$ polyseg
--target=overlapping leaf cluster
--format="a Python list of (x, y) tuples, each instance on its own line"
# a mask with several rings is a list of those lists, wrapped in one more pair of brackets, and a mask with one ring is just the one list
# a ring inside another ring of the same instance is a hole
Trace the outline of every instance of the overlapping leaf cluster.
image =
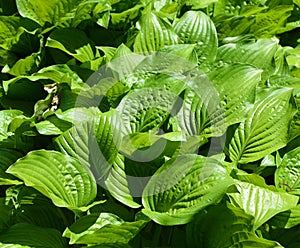
[(161, 0), (157, 1), (93, 0), (0, 0), (0, 247), (203, 247), (207, 248), (238, 247), (299, 247), (300, 207), (300, 111), (300, 0), (255, 0), (251, 1), (227, 0)]

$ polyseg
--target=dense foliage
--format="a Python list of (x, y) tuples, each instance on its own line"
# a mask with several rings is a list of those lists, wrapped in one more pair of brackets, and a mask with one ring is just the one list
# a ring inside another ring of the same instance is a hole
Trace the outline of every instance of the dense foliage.
[(181, 247), (223, 248), (228, 247), (300, 247), (300, 179), (300, 44), (300, 0), (282, 0), (147, 0), (0, 0), (0, 247)]

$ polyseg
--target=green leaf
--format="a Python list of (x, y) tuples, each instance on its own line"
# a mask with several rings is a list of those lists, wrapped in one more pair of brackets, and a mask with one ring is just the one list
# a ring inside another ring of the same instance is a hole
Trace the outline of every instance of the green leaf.
[(230, 43), (219, 47), (218, 50), (217, 61), (220, 61), (220, 63), (229, 63), (227, 64), (236, 63), (245, 63), (250, 64), (256, 67), (256, 68), (264, 70), (263, 75), (263, 79), (271, 75), (275, 72), (274, 57), (278, 48), (278, 40), (272, 39), (260, 39), (255, 42), (251, 41), (247, 42), (243, 41), (235, 43)]
[(276, 187), (281, 188), (292, 194), (299, 195), (300, 195), (300, 183), (299, 179), (300, 173), (300, 147), (297, 148), (285, 154), (280, 164), (275, 173), (275, 183)]
[(85, 210), (88, 205), (95, 199), (97, 191), (96, 182), (89, 168), (78, 160), (63, 154), (55, 151), (36, 150), (29, 153), (23, 158), (19, 160), (8, 168), (7, 172), (23, 180), (27, 186), (33, 187), (52, 200), (55, 205), (62, 207), (66, 207), (72, 210)]
[(125, 170), (125, 158), (122, 154), (118, 154), (112, 166), (112, 169), (106, 181), (105, 182), (106, 187), (113, 197), (125, 205), (130, 207), (133, 208), (139, 208), (141, 205), (135, 202), (131, 194), (127, 177)]
[(93, 48), (92, 41), (88, 38), (84, 32), (78, 29), (72, 28), (67, 28), (63, 29), (57, 29), (51, 33), (47, 40), (46, 46), (53, 48), (58, 49), (70, 55), (82, 63), (93, 60), (96, 56), (96, 52)]
[[(51, 248), (55, 247), (60, 248), (65, 248), (66, 244), (65, 239), (61, 238), (61, 233), (55, 229), (38, 227), (30, 224), (24, 223), (18, 223), (8, 229), (4, 232), (0, 234), (0, 243), (13, 244), (12, 248), (13, 247), (22, 247), (26, 246), (31, 247), (40, 247)], [(1, 245), (0, 245), (0, 247), (6, 247)]]
[(290, 209), (286, 211), (279, 213), (276, 215), (268, 222), (269, 224), (280, 228), (284, 228), (289, 229), (298, 226), (300, 223), (300, 205), (297, 205), (297, 206)]
[(270, 188), (264, 188), (250, 183), (244, 182), (238, 182), (237, 187), (238, 193), (229, 193), (227, 194), (231, 200), (234, 205), (241, 208), (248, 214), (253, 216), (254, 218), (253, 230), (256, 230), (258, 228), (272, 217), (279, 213), (290, 209), (296, 206), (299, 199), (299, 197), (294, 196), (284, 192), (273, 191), (277, 189)]
[[(37, 47), (25, 46), (29, 45), (32, 40), (32, 33), (38, 26), (37, 24), (27, 19), (16, 16), (0, 16), (0, 47), (6, 50), (9, 50), (23, 54), (27, 52), (27, 53), (31, 53)], [(27, 49), (27, 51), (21, 50), (25, 48)]]
[[(79, 111), (72, 116), (78, 119), (73, 120), (74, 124), (74, 127), (68, 130), (55, 139), (55, 143), (60, 151), (77, 159), (83, 162), (91, 165), (91, 170), (93, 171), (98, 182), (106, 177), (118, 153), (118, 148), (121, 141), (120, 138), (120, 125), (121, 123), (119, 119), (118, 113), (114, 110), (104, 113), (94, 112), (90, 110), (94, 116), (78, 116)], [(88, 118), (93, 118), (87, 121), (82, 121)]]
[(86, 19), (90, 19), (89, 13), (94, 9), (92, 8), (96, 5), (96, 1), (78, 0), (66, 0), (60, 1), (60, 4), (57, 4), (57, 1), (53, 0), (49, 0), (46, 4), (43, 0), (16, 0), (18, 10), (21, 16), (26, 17), (33, 20), (43, 26), (47, 24), (50, 24), (58, 26), (77, 26), (81, 21)]
[(234, 135), (229, 145), (229, 150), (228, 152), (231, 160), (241, 163), (246, 163), (255, 161), (285, 146), (289, 140), (288, 133), (290, 123), (296, 109), (290, 101), (292, 89), (287, 88), (283, 88), (273, 92), (261, 101), (257, 102), (249, 112), (246, 120), (241, 123), (235, 131)]
[(145, 88), (143, 89), (133, 90), (123, 98), (119, 105), (117, 109), (118, 113), (120, 113), (122, 124), (122, 132), (123, 136), (133, 133), (138, 132), (145, 132), (150, 130), (154, 128), (159, 128), (167, 118), (171, 112), (177, 98), (175, 94), (162, 88)]
[(17, 110), (1, 110), (0, 113), (0, 141), (2, 141), (13, 135), (13, 132), (10, 132), (9, 126), (12, 121), (17, 117), (23, 116), (21, 115), (23, 114), (21, 111)]
[(123, 243), (127, 244), (130, 240), (138, 234), (143, 227), (147, 224), (148, 220), (138, 220), (134, 222), (126, 222), (117, 216), (113, 214), (109, 213), (102, 213), (98, 214), (92, 214), (85, 216), (81, 218), (71, 226), (65, 230), (63, 236), (70, 238), (70, 244), (103, 244), (115, 242)]
[(190, 155), (179, 156), (175, 159), (167, 161), (150, 179), (144, 190), (142, 199), (144, 208), (142, 212), (156, 222), (162, 225), (174, 225), (185, 224), (192, 220), (193, 216), (202, 209), (221, 200), (228, 187), (234, 182), (224, 168), (218, 165), (218, 161), (210, 158), (203, 157), (199, 155)]
[(187, 225), (187, 239), (189, 247), (195, 247), (204, 248), (208, 247), (212, 248), (255, 247), (276, 248), (283, 247), (274, 241), (267, 240), (261, 237), (258, 237), (252, 229), (253, 222), (253, 218), (240, 209), (227, 204), (227, 206), (222, 205), (212, 206), (208, 208), (206, 212), (203, 212), (197, 215), (195, 219)]
[(245, 119), (245, 114), (255, 99), (256, 86), (260, 80), (261, 70), (258, 70), (251, 66), (247, 65), (234, 64), (214, 70), (207, 77), (204, 75), (200, 75), (190, 80), (189, 87), (185, 92), (183, 105), (175, 117), (179, 126), (187, 135), (199, 135), (204, 134), (208, 136), (219, 136), (223, 134), (228, 126), (240, 122)]
[(177, 44), (179, 40), (178, 36), (174, 31), (170, 24), (153, 13), (147, 13), (140, 18), (139, 25), (139, 31), (135, 39), (134, 46), (134, 52), (140, 53), (149, 54), (158, 50), (166, 45), (170, 45)]
[(175, 31), (178, 35), (181, 40), (185, 43), (192, 44), (197, 44), (196, 49), (200, 62), (212, 62), (216, 57), (218, 45), (217, 32), (213, 22), (209, 18), (208, 16), (201, 11), (187, 11), (179, 20), (175, 22), (173, 26)]
[[(13, 202), (14, 206), (13, 213), (13, 218), (16, 223), (26, 223), (42, 227), (54, 228), (60, 230), (60, 231), (64, 230), (69, 223), (68, 219), (66, 218), (72, 215), (65, 209), (59, 208), (54, 205), (49, 198), (46, 197), (32, 187), (27, 187), (22, 185), (21, 187), (15, 188), (12, 190), (15, 195)], [(8, 191), (6, 195), (9, 195)]]
[(0, 148), (0, 158), (1, 156), (0, 163), (0, 185), (4, 185), (17, 184), (21, 183), (14, 177), (11, 175), (5, 172), (8, 167), (15, 162), (16, 162), (16, 160), (23, 156), (23, 154), (15, 150), (10, 149)]

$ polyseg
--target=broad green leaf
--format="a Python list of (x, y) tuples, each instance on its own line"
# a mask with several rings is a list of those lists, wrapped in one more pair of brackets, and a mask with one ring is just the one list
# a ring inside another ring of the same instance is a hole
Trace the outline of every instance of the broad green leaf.
[(114, 71), (114, 73), (119, 80), (121, 80), (129, 75), (133, 73), (134, 69), (144, 58), (144, 56), (137, 54), (133, 53), (126, 45), (122, 44), (116, 49), (116, 50), (113, 57), (112, 56), (111, 62), (107, 64), (107, 67)]
[(271, 225), (281, 228), (287, 228), (287, 229), (298, 226), (300, 223), (300, 205), (297, 205), (297, 206), (290, 209), (286, 211), (279, 213), (272, 218), (268, 223)]
[[(39, 40), (37, 37), (33, 37), (32, 33), (38, 26), (37, 24), (27, 19), (16, 16), (0, 16), (0, 47), (7, 50), (11, 50), (12, 52), (16, 52), (20, 54), (30, 54), (37, 48), (31, 43), (34, 39), (35, 42)], [(27, 51), (23, 51), (26, 47)], [(28, 45), (33, 45), (32, 47)]]
[(69, 65), (53, 65), (51, 66), (42, 68), (42, 69), (35, 73), (29, 76), (18, 76), (4, 82), (4, 86), (6, 90), (9, 86), (9, 84), (12, 84), (20, 80), (25, 78), (30, 80), (31, 81), (48, 80), (52, 80), (54, 84), (55, 83), (57, 84), (64, 83), (68, 84), (73, 92), (80, 92), (83, 86), (83, 82), (76, 72), (72, 71), (68, 66)]
[(79, 61), (83, 63), (84, 62), (90, 61), (94, 59), (97, 51), (94, 51), (91, 40), (88, 38), (84, 32), (78, 29), (72, 28), (67, 28), (65, 29), (60, 29), (53, 31), (50, 35), (47, 40), (46, 46), (53, 48), (58, 49), (70, 55)]
[[(157, 52), (147, 56), (139, 65), (135, 68), (133, 76), (146, 76), (146, 79), (150, 79), (148, 74), (160, 73), (164, 75), (156, 75), (159, 76), (169, 76), (176, 80), (182, 80), (183, 74), (196, 68), (198, 60), (197, 55), (195, 51), (195, 44), (177, 44), (175, 45), (170, 45), (160, 48)], [(176, 83), (173, 84), (176, 85)]]
[(295, 113), (295, 109), (293, 105), (290, 101), (292, 89), (286, 88), (282, 88), (271, 93), (264, 99), (256, 103), (249, 112), (246, 120), (241, 123), (235, 131), (234, 135), (229, 144), (229, 156), (231, 160), (241, 163), (246, 163), (255, 161), (285, 146), (289, 140), (288, 133), (289, 127), (292, 117)]
[(250, 64), (254, 66), (259, 69), (263, 69), (264, 70), (263, 74), (263, 78), (267, 77), (271, 75), (275, 72), (274, 57), (279, 46), (278, 44), (278, 40), (272, 39), (260, 39), (255, 42), (251, 41), (245, 42), (243, 41), (235, 43), (231, 43), (223, 45), (218, 48), (217, 59), (221, 63), (229, 63), (227, 64), (236, 63), (245, 63)]
[(295, 25), (295, 23), (288, 24), (287, 21), (290, 16), (293, 9), (293, 5), (289, 5), (287, 4), (270, 7), (260, 6), (255, 3), (254, 2), (253, 6), (248, 6), (241, 9), (240, 7), (236, 9), (235, 15), (228, 16), (222, 15), (215, 20), (219, 35), (222, 39), (226, 37), (232, 37), (240, 35), (251, 34), (255, 35), (255, 37), (260, 38), (264, 37), (268, 38), (280, 33), (294, 29), (293, 25)]
[[(31, 247), (40, 247), (51, 248), (55, 247), (60, 248), (66, 248), (66, 243), (65, 239), (61, 237), (61, 233), (58, 230), (49, 228), (44, 228), (25, 223), (19, 223), (14, 225), (8, 229), (4, 232), (0, 234), (0, 243), (11, 244), (15, 245), (14, 247), (22, 247), (26, 246)], [(0, 245), (0, 247), (6, 247), (1, 245)], [(17, 246), (21, 244), (23, 246)]]
[(174, 27), (175, 32), (177, 33), (179, 37), (184, 43), (193, 44), (197, 44), (196, 49), (200, 62), (206, 62), (206, 61), (210, 62), (214, 61), (217, 53), (218, 41), (217, 36), (217, 32), (213, 23), (206, 14), (201, 11), (187, 11), (179, 20), (175, 22)]
[(193, 216), (202, 209), (221, 200), (228, 187), (234, 182), (224, 168), (218, 165), (218, 161), (210, 158), (203, 157), (199, 155), (183, 155), (168, 161), (159, 169), (156, 172), (150, 179), (144, 190), (142, 200), (144, 208), (142, 212), (156, 222), (162, 225), (174, 225), (185, 224), (192, 220)]
[(77, 26), (81, 21), (86, 19), (90, 19), (89, 15), (87, 16), (93, 9), (97, 1), (77, 0), (64, 0), (59, 2), (59, 3), (55, 0), (50, 0), (46, 3), (41, 0), (16, 0), (18, 10), (21, 16), (26, 17), (33, 20), (43, 26), (47, 24), (51, 24), (57, 26)]
[(258, 247), (273, 248), (277, 247), (278, 248), (283, 247), (274, 241), (268, 240), (261, 237), (258, 237), (252, 229), (253, 222), (253, 218), (240, 209), (227, 204), (227, 206), (222, 205), (212, 206), (208, 208), (206, 212), (203, 212), (196, 216), (194, 220), (187, 225), (187, 241), (190, 247), (209, 248), (247, 247), (251, 248)]
[(16, 178), (9, 174), (5, 172), (8, 167), (15, 162), (16, 162), (16, 160), (23, 156), (23, 154), (15, 150), (10, 149), (0, 148), (0, 185), (7, 185), (14, 184), (18, 184), (20, 183)]
[(265, 188), (246, 182), (237, 182), (237, 187), (238, 193), (229, 193), (227, 194), (234, 205), (241, 208), (248, 214), (253, 216), (254, 218), (253, 230), (255, 230), (267, 221), (274, 216), (279, 213), (290, 209), (296, 206), (299, 199), (299, 197), (294, 196), (287, 193), (278, 191), (274, 191), (271, 187)]
[(172, 45), (178, 43), (179, 39), (177, 35), (174, 31), (170, 24), (153, 13), (147, 13), (140, 18), (139, 25), (139, 31), (135, 39), (134, 46), (134, 52), (148, 54), (150, 54), (167, 45)]
[(162, 88), (146, 88), (133, 90), (123, 98), (118, 107), (117, 110), (121, 117), (122, 125), (122, 132), (123, 136), (133, 133), (138, 132), (145, 132), (155, 128), (159, 128), (164, 122), (171, 113), (176, 100), (178, 96), (173, 93)]
[(21, 111), (17, 110), (1, 110), (0, 113), (0, 141), (2, 141), (13, 135), (14, 133), (9, 130), (9, 126), (13, 119), (14, 119), (17, 117), (22, 116), (23, 113)]
[(70, 238), (70, 244), (104, 244), (114, 242), (118, 242), (127, 244), (130, 240), (138, 234), (143, 227), (147, 224), (148, 220), (138, 220), (134, 222), (125, 222), (119, 217), (113, 214), (104, 212), (99, 214), (92, 214), (85, 216), (81, 218), (71, 226), (65, 230), (63, 236)]
[(258, 70), (251, 66), (234, 64), (214, 70), (207, 76), (201, 75), (190, 80), (189, 84), (189, 88), (185, 90), (183, 105), (175, 117), (179, 126), (187, 135), (197, 135), (204, 134), (210, 136), (219, 136), (223, 134), (228, 126), (239, 122), (245, 119), (245, 114), (255, 99), (256, 86), (260, 80), (261, 70)]
[(300, 147), (297, 148), (285, 154), (280, 164), (275, 173), (275, 183), (276, 187), (281, 188), (292, 194), (299, 195), (300, 195), (300, 183), (299, 179), (300, 173)]
[(95, 199), (97, 191), (96, 182), (89, 168), (78, 160), (63, 154), (55, 151), (40, 150), (36, 150), (29, 153), (23, 158), (19, 160), (8, 168), (7, 172), (23, 180), (27, 186), (33, 187), (52, 200), (55, 205), (68, 208), (72, 210), (85, 210), (88, 205)]
[(92, 119), (86, 121), (87, 116), (84, 118), (78, 118), (78, 114), (75, 113), (74, 117), (79, 119), (73, 121), (75, 125), (71, 128), (55, 139), (55, 143), (60, 151), (82, 161), (84, 163), (91, 164), (91, 169), (94, 173), (97, 181), (100, 181), (106, 177), (117, 155), (120, 142), (120, 126), (121, 122), (117, 113), (115, 110), (104, 113), (96, 112)]
[(112, 168), (108, 177), (106, 181), (105, 180), (105, 184), (108, 190), (114, 198), (126, 205), (132, 208), (139, 208), (141, 205), (135, 202), (132, 196), (129, 188), (127, 176), (125, 170), (125, 158), (122, 154), (118, 154), (112, 166)]

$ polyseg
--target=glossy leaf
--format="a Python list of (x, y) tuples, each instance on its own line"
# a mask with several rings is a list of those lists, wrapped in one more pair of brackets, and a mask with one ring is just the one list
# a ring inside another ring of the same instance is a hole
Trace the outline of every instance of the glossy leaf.
[(147, 54), (152, 53), (165, 46), (166, 45), (170, 45), (177, 44), (179, 40), (178, 36), (174, 31), (170, 24), (153, 13), (147, 13), (140, 18), (139, 25), (139, 32), (135, 38), (134, 47), (134, 52)]
[(275, 173), (275, 185), (279, 188), (281, 188), (292, 194), (300, 195), (300, 184), (299, 180), (300, 172), (300, 147), (297, 148), (285, 154), (280, 164)]
[(12, 133), (9, 129), (9, 126), (13, 119), (14, 119), (17, 117), (22, 116), (23, 113), (21, 111), (17, 110), (1, 110), (0, 113), (0, 141), (2, 141), (13, 135), (13, 131)]
[(123, 98), (118, 107), (117, 110), (120, 114), (122, 123), (122, 132), (124, 136), (131, 133), (140, 132), (144, 132), (150, 130), (154, 128), (159, 128), (167, 118), (171, 112), (177, 98), (177, 96), (171, 92), (161, 88), (146, 88), (142, 89), (138, 89), (132, 91)]
[(5, 172), (8, 167), (15, 162), (16, 162), (16, 160), (23, 156), (23, 154), (15, 150), (10, 149), (0, 148), (0, 185), (4, 185), (17, 184), (21, 183), (16, 178), (9, 174)]
[(142, 212), (156, 222), (162, 225), (176, 225), (188, 223), (192, 219), (194, 215), (202, 209), (221, 200), (228, 187), (234, 182), (227, 173), (225, 169), (219, 165), (217, 160), (191, 154), (189, 155), (183, 155), (171, 160), (167, 161), (150, 179), (144, 190), (142, 199), (144, 208)]
[(105, 184), (107, 188), (113, 197), (124, 204), (132, 208), (139, 208), (141, 205), (134, 201), (129, 188), (127, 176), (125, 170), (125, 159), (123, 155), (119, 154), (118, 154), (112, 166), (112, 168), (108, 177), (106, 181), (105, 180)]
[(229, 198), (230, 197), (232, 204), (243, 209), (246, 213), (253, 216), (254, 218), (253, 230), (255, 230), (271, 218), (280, 212), (288, 210), (296, 206), (299, 199), (299, 197), (294, 196), (284, 192), (277, 191), (271, 188), (264, 188), (250, 183), (244, 182), (238, 182), (237, 188), (239, 193), (228, 193)]
[[(92, 170), (95, 174), (97, 181), (101, 181), (107, 174), (118, 153), (118, 148), (120, 141), (120, 121), (117, 113), (113, 111), (102, 113), (95, 111), (96, 116), (93, 119), (86, 121), (82, 121), (83, 118), (78, 118), (78, 113), (74, 112), (74, 117), (79, 119), (73, 120), (75, 125), (74, 127), (68, 130), (54, 140), (60, 151), (66, 154), (76, 158), (90, 165)], [(91, 114), (90, 118), (93, 118)]]
[(209, 74), (208, 77), (201, 75), (189, 81), (189, 87), (185, 92), (183, 105), (175, 118), (178, 122), (179, 126), (189, 135), (196, 135), (205, 134), (209, 136), (219, 136), (223, 134), (228, 126), (240, 122), (245, 118), (245, 114), (255, 99), (256, 86), (260, 79), (261, 71), (247, 65), (232, 65), (223, 68), (217, 69)]
[(25, 223), (17, 223), (5, 231), (7, 232), (0, 233), (0, 247), (7, 247), (2, 245), (1, 244), (6, 243), (10, 248), (9, 244), (14, 245), (10, 247), (39, 247), (51, 248), (49, 247), (65, 248), (66, 244), (65, 240), (61, 237), (61, 233), (58, 230), (49, 228), (44, 228), (32, 225)]
[(271, 248), (278, 247), (276, 248), (283, 247), (274, 241), (268, 240), (261, 237), (258, 237), (252, 229), (253, 221), (253, 217), (252, 217), (239, 208), (228, 205), (226, 206), (220, 205), (209, 207), (207, 211), (203, 212), (196, 216), (195, 220), (188, 224), (187, 229), (187, 241), (190, 247), (195, 247), (204, 248), (209, 247), (214, 248), (237, 247), (267, 247)]
[(278, 48), (278, 40), (268, 39), (260, 39), (255, 42), (251, 41), (247, 42), (241, 41), (242, 42), (232, 43), (226, 44), (218, 48), (218, 53), (217, 60), (221, 63), (245, 63), (250, 64), (256, 67), (256, 68), (264, 70), (263, 78), (267, 77), (275, 72), (275, 68), (273, 62), (275, 54)]
[(232, 139), (229, 145), (229, 155), (231, 160), (243, 163), (255, 161), (281, 148), (287, 144), (288, 140), (288, 132), (290, 123), (295, 110), (293, 105), (290, 101), (292, 90), (288, 88), (282, 88), (271, 93), (271, 94), (261, 101), (257, 102), (249, 112), (246, 120), (242, 122), (236, 130)]
[(95, 53), (91, 45), (91, 42), (84, 32), (77, 29), (68, 28), (70, 29), (59, 29), (52, 32), (47, 40), (46, 46), (53, 48), (58, 49), (72, 56), (81, 62), (92, 61), (95, 57)]
[(66, 229), (63, 236), (70, 238), (70, 244), (103, 244), (115, 242), (124, 243), (126, 244), (147, 224), (148, 220), (140, 220), (133, 222), (126, 222), (117, 216), (113, 214), (109, 213), (102, 213), (98, 214), (92, 214), (82, 217), (69, 228)]
[(201, 11), (187, 11), (179, 20), (175, 22), (174, 27), (175, 32), (177, 33), (180, 38), (184, 43), (193, 44), (197, 44), (196, 49), (198, 55), (201, 62), (210, 62), (214, 61), (217, 53), (218, 41), (217, 36), (217, 32), (213, 22), (209, 18), (208, 16)]
[[(75, 26), (81, 21), (87, 18), (85, 15), (93, 10), (92, 6), (88, 5), (89, 1), (81, 0), (73, 0), (69, 1), (65, 0), (61, 1), (59, 5), (55, 0), (51, 0), (46, 3), (40, 0), (36, 1), (28, 0), (17, 0), (16, 2), (19, 13), (24, 17), (34, 20), (42, 26), (46, 24), (59, 25), (70, 25)], [(84, 9), (88, 7), (88, 11)], [(78, 18), (78, 20), (75, 19)]]
[(56, 151), (38, 150), (31, 152), (23, 158), (19, 160), (8, 168), (7, 172), (23, 180), (27, 186), (30, 186), (36, 189), (52, 200), (55, 205), (66, 207), (73, 210), (83, 210), (95, 199), (97, 191), (96, 184), (94, 177), (89, 169), (86, 165), (80, 163), (80, 161)]
[(290, 209), (286, 211), (279, 213), (272, 218), (268, 223), (277, 227), (281, 228), (285, 228), (287, 229), (295, 227), (300, 224), (300, 205), (297, 205), (297, 206)]

